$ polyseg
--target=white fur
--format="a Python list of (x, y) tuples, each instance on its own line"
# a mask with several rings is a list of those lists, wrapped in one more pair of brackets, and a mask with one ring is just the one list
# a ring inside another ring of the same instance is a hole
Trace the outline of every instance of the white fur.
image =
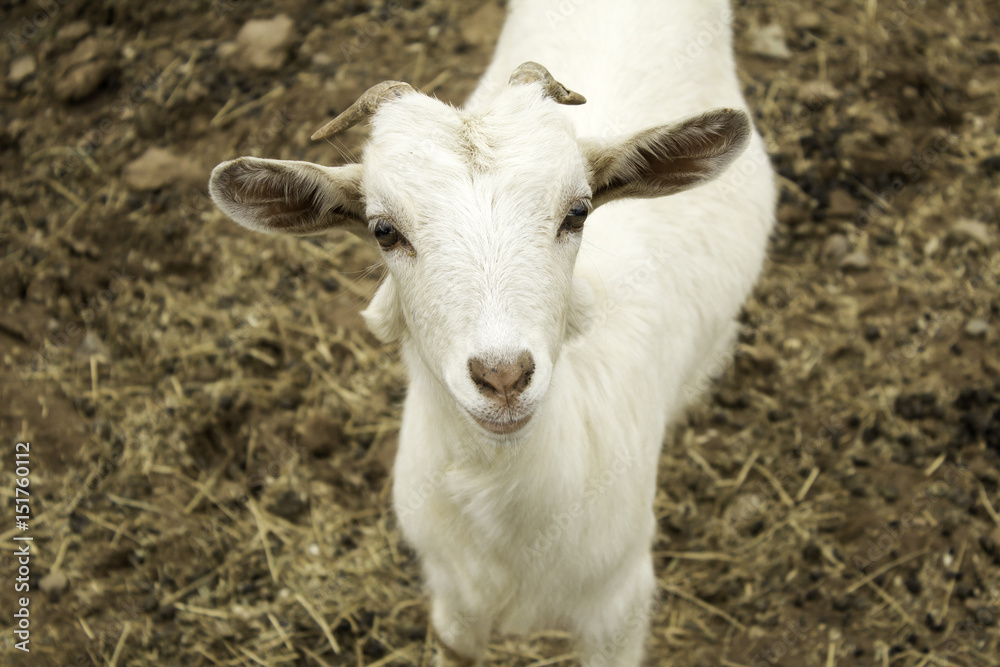
[[(588, 220), (574, 273), (583, 299), (595, 301), (590, 331), (561, 349), (551, 349), (543, 376), (548, 387), (526, 432), (505, 446), (471, 426), (455, 406), (472, 393), (449, 391), (425, 362), (418, 335), (403, 341), (410, 382), (395, 472), (395, 502), (405, 536), (422, 556), (438, 631), (462, 655), (480, 656), (492, 627), (518, 632), (549, 627), (562, 627), (579, 635), (584, 665), (639, 665), (648, 619), (645, 606), (655, 591), (650, 548), (655, 529), (653, 505), (658, 457), (665, 428), (685, 398), (684, 386), (704, 386), (700, 373), (732, 339), (735, 315), (758, 276), (773, 218), (774, 197), (771, 170), (757, 135), (746, 152), (720, 181), (662, 199), (621, 201), (596, 210)], [(579, 136), (614, 137), (722, 106), (746, 108), (735, 75), (728, 26), (700, 57), (679, 69), (684, 50), (703, 21), (727, 21), (728, 5), (717, 1), (644, 2), (587, 0), (566, 18), (559, 9), (565, 2), (514, 1), (493, 62), (466, 110), (476, 113), (507, 92), (506, 77), (523, 60), (542, 62), (563, 84), (589, 98), (581, 108), (551, 108), (570, 122)], [(464, 331), (489, 317), (476, 312), (477, 292), (464, 301), (458, 294), (442, 308), (472, 315), (456, 329)], [(449, 253), (466, 256), (483, 250), (484, 231), (477, 224), (467, 246), (436, 237)], [(511, 155), (509, 176), (520, 181), (547, 176), (532, 173), (535, 155)], [(535, 293), (530, 280), (511, 288), (527, 310), (546, 295)], [(465, 360), (447, 341), (427, 336), (446, 355)], [(525, 272), (547, 269), (512, 257), (503, 259)], [(534, 139), (545, 123), (510, 128)], [(429, 210), (452, 192), (425, 193)], [(549, 323), (537, 323), (547, 335), (558, 330)], [(460, 235), (464, 220), (446, 233)], [(448, 279), (471, 280), (466, 272)]]
[[(422, 558), (436, 632), (451, 651), (440, 664), (469, 664), (481, 659), (491, 632), (563, 627), (579, 637), (583, 664), (637, 667), (641, 659), (655, 586), (650, 549), (655, 529), (653, 506), (659, 451), (668, 424), (732, 341), (735, 316), (758, 276), (773, 220), (774, 188), (769, 163), (758, 135), (718, 180), (669, 197), (611, 202), (592, 212), (581, 234), (556, 234), (573, 202), (592, 197), (589, 151), (602, 144), (610, 151), (629, 135), (721, 107), (745, 109), (731, 52), (728, 3), (721, 0), (513, 0), (494, 60), (468, 105), (461, 111), (419, 94), (406, 94), (378, 107), (357, 192), (347, 192), (357, 177), (271, 164), (266, 180), (245, 175), (266, 161), (226, 162), (213, 173), (212, 194), (222, 208), (248, 226), (268, 228), (266, 217), (252, 213), (256, 196), (272, 210), (290, 188), (316, 188), (317, 174), (327, 173), (338, 196), (317, 195), (317, 213), (299, 233), (360, 219), (349, 202), (363, 202), (367, 220), (389, 219), (413, 246), (384, 253), (389, 273), (365, 315), (373, 331), (385, 340), (400, 339), (410, 380), (395, 469), (394, 502), (403, 533)], [(466, 366), (472, 357), (509, 359), (527, 349), (535, 361), (531, 381), (515, 408), (499, 408), (478, 390)], [(542, 63), (564, 85), (588, 97), (583, 107), (558, 106), (536, 85), (507, 86), (510, 71), (528, 59)], [(493, 435), (473, 419), (502, 422), (529, 415), (528, 425), (510, 435)], [(298, 207), (309, 199), (284, 196)]]

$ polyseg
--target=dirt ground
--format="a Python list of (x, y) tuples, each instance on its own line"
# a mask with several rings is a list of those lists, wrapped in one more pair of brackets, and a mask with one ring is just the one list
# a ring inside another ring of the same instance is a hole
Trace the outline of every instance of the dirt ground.
[[(2, 482), (0, 663), (16, 665), (428, 665), (433, 649), (415, 555), (400, 540), (388, 493), (404, 383), (396, 351), (377, 344), (358, 316), (380, 277), (376, 254), (353, 238), (283, 239), (250, 234), (224, 218), (206, 199), (207, 172), (221, 161), (243, 154), (334, 163), (356, 156), (366, 132), (357, 127), (332, 147), (307, 136), (372, 83), (392, 77), (460, 104), (486, 66), (503, 17), (501, 2), (415, 0), (147, 2), (35, 0), (0, 3), (0, 292)], [(734, 5), (740, 75), (780, 176), (782, 200), (765, 273), (746, 309), (735, 361), (704, 382), (705, 397), (666, 441), (660, 472), (656, 566), (662, 589), (654, 610), (648, 664), (700, 667), (827, 666), (975, 666), (1000, 664), (1000, 225), (1000, 8), (994, 0), (839, 0), (786, 3), (771, 0)], [(552, 633), (523, 638), (494, 637), (490, 665), (575, 665), (565, 637)], [(15, 535), (32, 535), (30, 655), (14, 649)], [(14, 528), (14, 442), (30, 440), (31, 517), (27, 534)], [(713, 25), (692, 34), (692, 57)]]

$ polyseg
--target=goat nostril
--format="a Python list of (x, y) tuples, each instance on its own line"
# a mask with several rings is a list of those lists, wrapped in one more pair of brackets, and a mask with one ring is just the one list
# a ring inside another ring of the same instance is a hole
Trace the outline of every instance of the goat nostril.
[(509, 401), (515, 398), (529, 386), (535, 366), (531, 354), (525, 351), (512, 361), (487, 365), (482, 359), (475, 357), (469, 360), (468, 365), (470, 376), (480, 392), (492, 399)]
[(485, 379), (485, 375), (478, 376), (472, 372), (472, 378), (474, 382), (481, 391), (493, 391), (493, 386)]

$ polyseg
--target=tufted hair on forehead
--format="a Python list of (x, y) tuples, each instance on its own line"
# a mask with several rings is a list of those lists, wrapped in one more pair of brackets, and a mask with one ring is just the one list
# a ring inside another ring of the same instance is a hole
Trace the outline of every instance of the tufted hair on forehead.
[[(418, 94), (409, 95), (384, 106), (374, 118), (366, 155), (371, 152), (398, 153), (416, 152), (435, 157), (443, 157), (442, 152), (460, 157), (471, 167), (484, 173), (499, 168), (495, 160), (503, 157), (540, 158), (550, 153), (557, 143), (568, 148), (574, 137), (573, 129), (562, 108), (544, 97), (535, 86), (515, 86), (507, 89), (487, 108), (471, 112), (459, 110), (433, 98)], [(524, 167), (530, 167), (532, 163), (526, 162)]]
[(470, 188), (493, 191), (495, 198), (520, 197), (558, 207), (569, 203), (560, 200), (589, 197), (586, 166), (571, 123), (565, 114), (571, 113), (545, 97), (539, 86), (511, 86), (498, 95), (489, 106), (471, 112), (456, 109), (435, 99), (419, 94), (408, 95), (383, 106), (373, 120), (370, 138), (365, 150), (365, 188), (369, 203), (377, 207), (387, 199), (402, 207), (412, 205), (420, 209), (434, 208), (436, 197), (445, 197), (449, 201)]

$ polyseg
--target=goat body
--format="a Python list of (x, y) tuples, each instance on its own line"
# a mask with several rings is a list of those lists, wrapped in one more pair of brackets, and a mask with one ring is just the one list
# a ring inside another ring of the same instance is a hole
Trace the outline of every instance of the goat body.
[[(715, 182), (670, 197), (622, 201), (593, 212), (574, 271), (592, 291), (595, 303), (590, 331), (563, 350), (545, 400), (533, 418), (534, 429), (515, 445), (498, 451), (489, 444), (468, 446), (475, 440), (454, 417), (454, 400), (421, 362), (417, 350), (403, 343), (411, 381), (400, 439), (393, 496), (405, 535), (421, 554), (434, 601), (434, 625), (444, 642), (464, 656), (480, 656), (493, 624), (511, 633), (556, 626), (580, 636), (584, 665), (638, 665), (655, 589), (650, 549), (655, 529), (653, 506), (659, 451), (668, 422), (727, 351), (735, 331), (734, 318), (758, 276), (773, 219), (774, 197), (771, 171), (760, 137), (754, 136), (746, 152)], [(727, 2), (523, 1), (513, 3), (492, 63), (465, 109), (471, 113), (488, 106), (516, 64), (529, 60), (543, 63), (570, 87), (585, 92), (588, 104), (566, 111), (580, 137), (623, 135), (717, 107), (745, 108), (732, 56)]]
[[(584, 665), (639, 665), (656, 591), (651, 555), (658, 455), (667, 426), (729, 349), (736, 328), (735, 316), (759, 274), (774, 211), (773, 175), (760, 137), (750, 131), (732, 55), (729, 5), (721, 0), (513, 0), (493, 61), (465, 109), (453, 109), (395, 82), (355, 105), (375, 117), (363, 164), (336, 167), (245, 158), (218, 166), (209, 189), (220, 208), (249, 228), (305, 234), (343, 226), (379, 240), (390, 272), (364, 316), (383, 340), (400, 340), (410, 382), (400, 434), (393, 493), (402, 532), (421, 557), (444, 665), (479, 664), (493, 628), (508, 632), (560, 627), (578, 636)], [(507, 75), (523, 61), (541, 62), (589, 100), (572, 109), (556, 103), (561, 86), (529, 68), (528, 85), (508, 85)]]

